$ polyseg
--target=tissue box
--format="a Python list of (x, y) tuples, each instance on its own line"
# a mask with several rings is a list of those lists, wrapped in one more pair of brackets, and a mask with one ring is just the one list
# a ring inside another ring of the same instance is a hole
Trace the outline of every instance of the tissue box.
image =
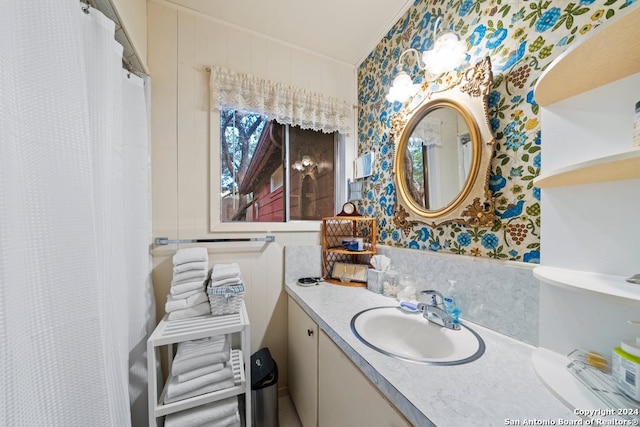
[(367, 289), (373, 292), (381, 294), (383, 293), (383, 282), (384, 272), (369, 268), (367, 272)]

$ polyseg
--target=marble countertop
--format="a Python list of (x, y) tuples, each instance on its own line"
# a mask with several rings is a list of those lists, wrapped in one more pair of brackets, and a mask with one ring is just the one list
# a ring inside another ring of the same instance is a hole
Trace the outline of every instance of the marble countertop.
[(369, 291), (365, 288), (348, 287), (324, 283), (311, 287), (303, 287), (296, 284), (286, 283), (285, 290), (329, 336), (411, 423), (417, 426), (483, 426), (526, 425), (525, 419), (532, 425), (532, 420), (550, 420), (557, 426), (563, 420), (579, 419), (570, 409), (552, 395), (536, 376), (531, 361), (535, 347), (518, 341), (462, 319), (464, 323), (478, 333), (486, 343), (486, 353), (477, 360), (467, 364), (452, 366), (433, 366), (402, 361), (379, 353), (360, 342), (350, 330), (350, 319), (360, 311), (372, 307), (397, 304), (396, 300)]

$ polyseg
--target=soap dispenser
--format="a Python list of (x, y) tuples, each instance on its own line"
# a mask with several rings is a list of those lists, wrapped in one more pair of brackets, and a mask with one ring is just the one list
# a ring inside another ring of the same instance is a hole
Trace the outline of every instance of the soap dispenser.
[(454, 280), (448, 280), (449, 286), (448, 290), (444, 299), (445, 310), (449, 315), (453, 317), (455, 322), (458, 323), (461, 311), (460, 307), (461, 301), (460, 297), (455, 287), (456, 281)]

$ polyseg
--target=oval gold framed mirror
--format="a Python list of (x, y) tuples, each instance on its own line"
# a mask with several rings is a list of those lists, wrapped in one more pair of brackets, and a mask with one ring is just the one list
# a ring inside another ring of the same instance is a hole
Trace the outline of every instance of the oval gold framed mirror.
[(422, 222), (434, 226), (452, 221), (476, 227), (492, 225), (495, 217), (492, 196), (488, 183), (494, 140), (489, 124), (486, 103), (486, 97), (491, 89), (493, 79), (489, 57), (464, 72), (458, 84), (444, 91), (429, 93), (415, 105), (407, 107), (392, 118), (392, 136), (395, 146), (394, 175), (397, 197), (394, 221), (398, 227), (408, 226), (413, 222)]

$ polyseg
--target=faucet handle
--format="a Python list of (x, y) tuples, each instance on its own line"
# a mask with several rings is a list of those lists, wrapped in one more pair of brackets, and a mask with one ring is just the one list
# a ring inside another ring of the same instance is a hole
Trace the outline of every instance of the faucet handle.
[[(421, 290), (421, 295), (425, 295), (431, 297), (431, 300), (430, 305), (436, 307), (444, 304), (444, 298), (442, 294), (439, 291), (435, 290), (423, 290), (422, 292)], [(438, 302), (438, 297), (440, 300), (440, 302)]]

